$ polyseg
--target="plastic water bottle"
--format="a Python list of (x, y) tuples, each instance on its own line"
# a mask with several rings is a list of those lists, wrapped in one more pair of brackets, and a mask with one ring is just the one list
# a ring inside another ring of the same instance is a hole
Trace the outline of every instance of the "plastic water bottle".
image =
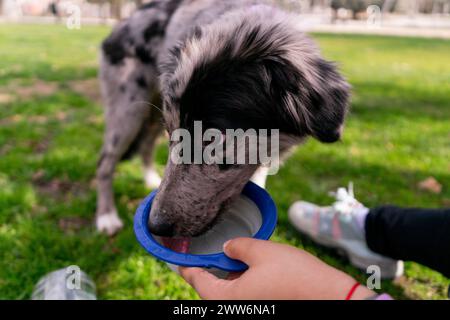
[(92, 279), (77, 266), (69, 266), (69, 267), (52, 272), (41, 278), (35, 287), (32, 296), (32, 300), (96, 300), (96, 288)]

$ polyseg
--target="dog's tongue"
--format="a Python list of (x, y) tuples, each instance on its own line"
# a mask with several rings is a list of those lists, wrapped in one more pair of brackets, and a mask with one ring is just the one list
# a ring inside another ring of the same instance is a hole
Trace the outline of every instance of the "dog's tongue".
[(162, 239), (165, 247), (179, 253), (187, 253), (189, 250), (190, 240), (187, 238), (171, 238), (163, 237)]

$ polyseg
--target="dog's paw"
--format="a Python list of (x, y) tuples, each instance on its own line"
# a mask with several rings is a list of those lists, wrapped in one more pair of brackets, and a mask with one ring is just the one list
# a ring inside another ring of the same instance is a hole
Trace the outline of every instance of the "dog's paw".
[(96, 226), (98, 231), (102, 233), (106, 234), (109, 236), (115, 235), (117, 233), (123, 228), (123, 223), (119, 217), (116, 211), (112, 211), (104, 214), (97, 215), (96, 220)]
[(151, 189), (157, 189), (160, 185), (162, 180), (158, 173), (153, 169), (147, 169), (145, 172), (145, 182), (147, 187)]

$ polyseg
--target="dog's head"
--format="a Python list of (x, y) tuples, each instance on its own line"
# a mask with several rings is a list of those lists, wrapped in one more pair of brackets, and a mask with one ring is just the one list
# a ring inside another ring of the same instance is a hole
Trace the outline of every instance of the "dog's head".
[[(203, 130), (213, 128), (223, 132), (227, 129), (280, 129), (280, 152), (284, 151), (308, 136), (312, 136), (323, 142), (329, 143), (339, 140), (347, 110), (349, 86), (332, 63), (325, 61), (312, 41), (298, 29), (294, 16), (273, 9), (259, 8), (254, 10), (230, 14), (210, 26), (196, 29), (184, 44), (173, 51), (170, 60), (163, 66), (162, 85), (164, 104), (164, 117), (169, 135), (179, 128), (193, 132), (194, 121), (202, 121)], [(259, 165), (174, 164), (169, 158), (162, 184), (153, 205), (149, 226), (154, 233), (164, 236), (193, 237), (202, 233), (212, 226), (231, 200), (238, 196)], [(170, 152), (174, 151), (175, 143), (170, 144)]]

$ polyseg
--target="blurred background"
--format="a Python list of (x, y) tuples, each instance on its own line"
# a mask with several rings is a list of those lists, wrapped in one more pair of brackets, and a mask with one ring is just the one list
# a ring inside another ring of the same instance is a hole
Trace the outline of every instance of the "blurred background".
[[(310, 19), (311, 24), (318, 24), (325, 25), (330, 24), (351, 26), (355, 27), (367, 22), (379, 25), (394, 27), (412, 27), (441, 28), (450, 27), (449, 17), (450, 13), (450, 0), (445, 0), (272, 0), (279, 3), (288, 9), (298, 12)], [(72, 15), (74, 10), (79, 10), (83, 23), (112, 23), (116, 20), (128, 17), (136, 8), (152, 0), (0, 0), (0, 13), (3, 21), (40, 22), (51, 22), (56, 18)]]
[[(72, 265), (79, 266), (95, 281), (98, 299), (196, 299), (198, 295), (162, 263), (147, 255), (136, 242), (132, 229), (132, 219), (137, 205), (150, 191), (144, 186), (139, 158), (122, 163), (117, 171), (114, 187), (121, 217), (127, 227), (113, 238), (98, 234), (94, 227), (95, 198), (95, 172), (104, 126), (97, 76), (99, 46), (116, 22), (127, 17), (140, 5), (149, 1), (101, 1), (0, 0), (0, 299), (29, 299), (38, 280), (49, 272)], [(280, 221), (273, 239), (308, 250), (325, 261), (364, 282), (368, 275), (351, 267), (346, 259), (327, 249), (320, 247), (298, 234), (288, 221), (286, 212), (291, 203), (300, 199), (327, 205), (332, 201), (327, 192), (354, 181), (357, 199), (368, 206), (391, 203), (403, 206), (450, 207), (450, 0), (321, 0), (289, 1), (277, 1), (288, 9), (299, 13), (305, 29), (317, 42), (327, 58), (336, 62), (353, 87), (352, 106), (342, 143), (325, 146), (312, 140), (299, 148), (275, 177), (270, 177), (267, 188), (278, 206)], [(440, 274), (418, 264), (407, 262), (404, 276), (394, 281), (383, 281), (381, 291), (389, 293), (398, 299), (445, 299), (450, 281)], [(163, 173), (167, 152), (165, 141), (161, 141), (157, 155), (158, 170)]]

